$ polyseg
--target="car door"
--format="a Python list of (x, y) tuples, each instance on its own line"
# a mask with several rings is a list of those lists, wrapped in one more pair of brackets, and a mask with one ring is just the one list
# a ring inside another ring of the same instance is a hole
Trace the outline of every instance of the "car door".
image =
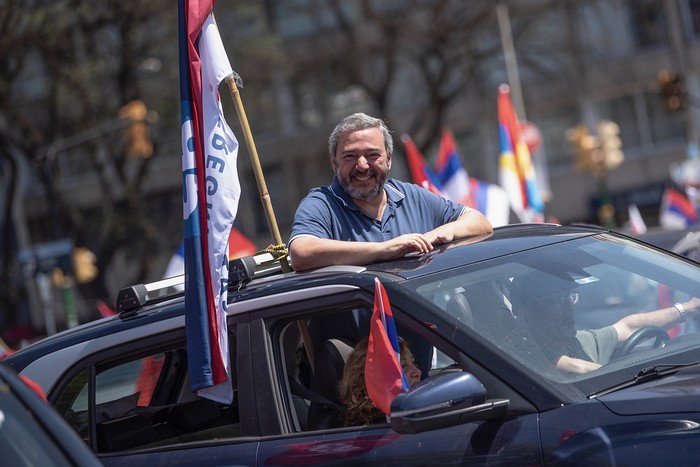
[[(361, 318), (372, 311), (373, 295), (363, 291), (306, 300), (251, 314), (251, 342), (260, 342), (250, 352), (258, 358), (253, 366), (258, 368), (255, 379), (262, 435), (258, 459), (259, 465), (451, 465), (492, 463), (499, 465), (536, 465), (541, 463), (541, 457), (536, 410), (511, 389), (498, 386), (503, 384), (494, 376), (489, 377), (487, 392), (509, 396), (517, 409), (497, 419), (489, 420), (489, 416), (466, 423), (446, 423), (441, 427), (411, 434), (396, 432), (388, 422), (347, 428), (338, 417), (338, 400), (333, 400), (332, 387), (325, 379), (324, 369), (342, 375), (342, 371), (324, 362), (324, 342), (337, 341), (352, 347), (351, 335), (367, 335), (368, 329)], [(433, 332), (423, 319), (420, 323), (396, 308), (394, 314), (399, 334), (410, 334), (416, 345), (428, 345), (433, 351), (429, 367), (428, 379), (444, 372), (464, 372), (470, 361), (465, 352)], [(338, 331), (336, 336), (318, 336), (317, 320), (338, 323), (324, 328)], [(304, 356), (309, 345), (304, 338), (305, 329), (309, 331), (314, 363)]]
[(237, 389), (237, 357), (238, 327), (234, 324), (229, 329), (229, 340), (235, 396), (232, 404), (222, 404), (198, 397), (190, 390), (187, 370), (187, 349), (183, 330), (124, 343), (119, 346), (93, 355), (77, 364), (64, 376), (50, 396), (51, 401), (63, 417), (94, 451), (104, 465), (221, 465), (224, 459), (235, 459), (238, 465), (255, 465), (257, 442), (256, 429), (240, 422), (240, 406), (245, 405)]

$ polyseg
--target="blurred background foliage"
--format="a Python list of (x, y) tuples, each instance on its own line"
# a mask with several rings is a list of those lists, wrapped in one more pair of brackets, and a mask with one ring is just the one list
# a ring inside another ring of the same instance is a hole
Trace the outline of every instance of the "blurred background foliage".
[[(0, 260), (0, 331), (30, 321), (26, 303), (37, 292), (26, 286), (18, 250), (64, 237), (95, 254), (97, 271), (94, 280), (79, 285), (79, 320), (97, 317), (96, 300), (111, 302), (120, 286), (159, 278), (182, 238), (177, 8), (173, 0), (3, 0), (0, 4), (0, 170), (3, 206)], [(287, 235), (296, 204), (312, 186), (326, 183), (330, 177), (325, 149), (328, 132), (343, 115), (360, 110), (388, 119), (396, 134), (409, 133), (423, 151), (435, 146), (451, 116), (470, 106), (492, 103), (477, 112), (482, 119), (495, 121), (495, 92), (496, 84), (506, 81), (501, 39), (493, 0), (394, 0), (390, 1), (292, 0), (221, 0), (214, 11), (232, 66), (244, 78), (243, 99), (263, 160), (283, 236)], [(573, 37), (554, 38), (546, 15), (601, 1), (518, 0), (509, 3), (515, 42), (522, 44), (518, 58), (524, 78), (547, 81), (554, 75), (572, 77), (569, 85), (547, 89), (552, 96), (575, 94), (577, 44)], [(244, 193), (236, 226), (261, 248), (271, 241), (260, 232), (261, 215), (245, 149), (238, 156)], [(129, 141), (132, 122), (123, 118), (126, 104), (140, 101), (146, 105), (148, 137), (153, 153), (135, 155)], [(482, 157), (469, 166), (470, 173), (486, 178), (490, 169)], [(230, 123), (242, 141), (229, 97), (221, 96)], [(400, 164), (393, 175), (402, 175)]]

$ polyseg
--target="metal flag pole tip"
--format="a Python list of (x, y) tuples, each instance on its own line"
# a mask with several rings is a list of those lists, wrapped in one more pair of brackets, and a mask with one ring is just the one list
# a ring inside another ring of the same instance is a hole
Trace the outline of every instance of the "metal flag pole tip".
[(243, 81), (239, 74), (237, 72), (233, 71), (232, 75), (229, 76), (225, 79), (229, 80), (233, 80), (237, 88), (243, 88)]

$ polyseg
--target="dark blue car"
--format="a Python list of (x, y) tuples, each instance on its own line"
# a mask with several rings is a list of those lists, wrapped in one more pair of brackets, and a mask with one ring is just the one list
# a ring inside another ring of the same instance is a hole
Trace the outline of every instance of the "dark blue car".
[[(229, 287), (229, 342), (235, 399), (232, 404), (216, 403), (193, 395), (188, 382), (183, 296), (164, 283), (125, 288), (120, 295), (120, 316), (90, 323), (46, 339), (6, 359), (17, 370), (39, 382), (58, 411), (106, 465), (382, 465), (700, 465), (700, 267), (695, 262), (613, 232), (586, 226), (514, 225), (497, 228), (492, 235), (444, 245), (429, 254), (362, 266), (331, 267), (303, 273), (281, 273), (275, 266), (257, 266), (247, 259), (236, 262)], [(422, 370), (423, 380), (393, 401), (390, 420), (361, 426), (345, 426), (337, 388), (348, 353), (368, 333), (367, 318), (373, 307), (375, 277), (385, 286), (400, 336), (408, 340)]]

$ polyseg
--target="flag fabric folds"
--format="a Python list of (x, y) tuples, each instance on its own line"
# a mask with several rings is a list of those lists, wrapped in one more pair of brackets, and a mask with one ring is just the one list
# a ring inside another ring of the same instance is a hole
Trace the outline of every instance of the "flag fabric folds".
[(237, 211), (240, 192), (237, 170), (238, 142), (225, 120), (218, 91), (219, 84), (233, 73), (212, 15), (213, 0), (179, 0), (180, 96), (181, 100), (182, 134), (183, 196), (186, 330), (190, 385), (197, 395), (228, 404), (233, 400), (226, 319), (228, 268), (228, 239)]
[(408, 166), (413, 183), (417, 184), (430, 191), (441, 196), (445, 196), (440, 185), (438, 178), (425, 160), (419, 149), (408, 135), (404, 134), (401, 138), (405, 148)]
[(442, 186), (442, 190), (448, 198), (454, 201), (471, 207), (475, 207), (471, 195), (469, 176), (466, 170), (460, 160), (452, 132), (448, 129), (444, 129), (442, 135), (439, 147), (437, 160), (435, 166), (435, 172)]
[(377, 408), (389, 416), (391, 404), (395, 396), (410, 388), (401, 366), (400, 350), (398, 342), (398, 338), (389, 301), (384, 288), (379, 280), (375, 277), (375, 289), (374, 308), (370, 324), (370, 330), (367, 354), (365, 365), (365, 379), (368, 395)]
[(509, 86), (502, 84), (499, 88), (498, 101), (499, 136), (500, 144), (499, 169), (499, 182), (508, 194), (511, 206), (522, 222), (541, 222), (543, 218), (543, 212), (544, 206), (537, 185), (534, 168), (528, 147), (522, 137), (520, 125), (511, 100)]
[(659, 224), (663, 227), (671, 229), (683, 229), (695, 225), (698, 221), (698, 216), (696, 208), (692, 200), (682, 191), (673, 185), (666, 188), (662, 197), (660, 213)]

